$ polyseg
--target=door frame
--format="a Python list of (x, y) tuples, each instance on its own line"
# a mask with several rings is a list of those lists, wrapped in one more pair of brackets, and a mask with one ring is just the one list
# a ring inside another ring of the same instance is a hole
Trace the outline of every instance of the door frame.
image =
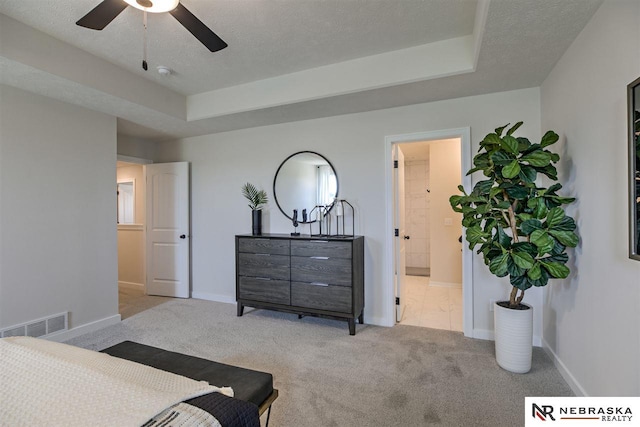
[[(471, 176), (465, 174), (471, 167), (471, 134), (470, 127), (459, 128), (394, 135), (386, 136), (384, 141), (385, 163), (385, 194), (387, 238), (385, 244), (386, 249), (385, 254), (385, 283), (389, 284), (385, 289), (387, 312), (393, 315), (393, 321), (391, 325), (395, 324), (395, 300), (393, 279), (395, 257), (393, 239), (393, 211), (394, 207), (393, 190), (393, 146), (397, 144), (449, 139), (460, 139), (461, 147), (461, 182), (466, 191), (470, 192), (472, 188)], [(473, 289), (472, 252), (463, 241), (462, 248), (462, 282), (463, 304), (463, 334), (468, 337), (473, 337), (473, 318), (474, 312)]]

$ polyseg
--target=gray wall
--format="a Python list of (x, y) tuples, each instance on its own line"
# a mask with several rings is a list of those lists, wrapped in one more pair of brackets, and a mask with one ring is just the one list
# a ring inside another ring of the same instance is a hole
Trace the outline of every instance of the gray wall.
[(553, 353), (565, 376), (579, 393), (596, 396), (640, 395), (640, 262), (628, 259), (628, 215), (626, 85), (640, 76), (640, 2), (631, 0), (606, 1), (546, 79), (541, 88), (542, 121), (543, 129), (554, 129), (561, 137), (560, 153), (564, 157), (559, 172), (566, 191), (579, 199), (567, 209), (577, 219), (581, 241), (572, 255), (572, 275), (564, 282), (547, 286), (545, 294), (544, 343)]
[[(521, 133), (535, 140), (540, 138), (539, 89), (527, 89), (384, 110), (235, 131), (161, 143), (158, 149), (159, 161), (191, 161), (192, 203), (192, 284), (194, 297), (235, 302), (234, 234), (251, 232), (251, 214), (239, 190), (244, 182), (250, 182), (260, 188), (271, 189), (274, 175), (280, 163), (289, 155), (297, 151), (310, 150), (324, 155), (334, 166), (340, 181), (340, 197), (349, 200), (357, 209), (356, 232), (365, 236), (365, 318), (368, 323), (393, 325), (392, 283), (387, 282), (390, 267), (386, 261), (388, 231), (386, 222), (385, 177), (385, 149), (385, 136), (471, 126), (472, 153), (477, 151), (479, 140), (496, 127), (525, 120)], [(504, 300), (508, 295), (509, 283), (492, 276), (480, 258), (474, 257), (474, 285), (475, 307), (474, 332), (478, 337), (492, 338), (493, 320), (489, 307), (490, 299)], [(264, 231), (289, 233), (294, 230), (272, 201), (263, 213)], [(541, 291), (536, 289), (528, 292), (527, 299), (536, 309), (536, 326), (533, 333), (541, 337)]]
[(0, 327), (6, 327), (70, 310), (70, 328), (118, 316), (115, 200), (116, 118), (6, 86), (0, 87)]

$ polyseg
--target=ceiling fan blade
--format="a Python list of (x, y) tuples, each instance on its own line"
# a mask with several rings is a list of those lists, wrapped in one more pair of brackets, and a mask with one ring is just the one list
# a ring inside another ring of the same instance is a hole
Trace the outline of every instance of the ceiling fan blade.
[(128, 6), (126, 2), (122, 0), (103, 0), (101, 3), (75, 23), (78, 25), (87, 28), (97, 30), (101, 30), (109, 24), (113, 20)]
[(226, 48), (228, 45), (185, 7), (180, 2), (177, 7), (169, 13), (177, 20), (203, 44), (212, 52), (215, 52)]

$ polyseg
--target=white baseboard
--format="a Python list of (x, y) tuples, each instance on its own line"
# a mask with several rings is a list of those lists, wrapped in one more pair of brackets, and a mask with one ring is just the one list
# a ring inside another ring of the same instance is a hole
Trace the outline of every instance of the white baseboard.
[(121, 322), (121, 318), (120, 314), (112, 316), (95, 321), (69, 329), (70, 330), (62, 331), (46, 336), (46, 339), (58, 342), (63, 342), (87, 333), (93, 332), (98, 330)]
[(551, 348), (547, 342), (543, 339), (543, 350), (547, 353), (562, 376), (576, 395), (577, 396), (582, 396), (586, 397), (589, 396), (584, 389), (562, 361), (557, 355)]
[(140, 289), (144, 290), (144, 285), (143, 283), (139, 283), (122, 281), (118, 281), (118, 286), (126, 287), (131, 288)]
[(430, 279), (429, 284), (429, 286), (436, 287), (457, 288), (462, 288), (462, 284), (461, 283), (447, 282), (431, 281)]
[[(474, 329), (472, 335), (473, 338), (478, 339), (494, 341), (495, 339), (494, 330), (488, 330)], [(533, 346), (538, 347), (542, 347), (542, 342), (541, 337), (534, 335), (533, 338)]]
[(372, 316), (368, 317), (365, 313), (364, 318), (365, 324), (374, 325), (384, 327), (391, 327), (395, 325), (395, 318), (390, 324), (387, 319), (382, 317), (374, 317)]
[(236, 304), (236, 300), (234, 296), (230, 296), (210, 293), (204, 292), (192, 292), (192, 298), (205, 300), (218, 302), (232, 304)]

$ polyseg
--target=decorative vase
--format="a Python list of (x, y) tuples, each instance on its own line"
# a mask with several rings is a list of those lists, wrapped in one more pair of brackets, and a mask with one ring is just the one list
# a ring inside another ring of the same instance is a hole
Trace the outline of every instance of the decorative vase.
[(525, 309), (510, 309), (506, 301), (507, 307), (501, 306), (499, 301), (494, 304), (494, 321), (495, 341), (496, 359), (499, 366), (508, 371), (516, 373), (526, 373), (531, 369), (532, 351), (533, 319), (533, 308), (526, 304), (520, 304), (529, 308)]
[(255, 235), (261, 235), (262, 233), (262, 210), (252, 210), (252, 234)]

